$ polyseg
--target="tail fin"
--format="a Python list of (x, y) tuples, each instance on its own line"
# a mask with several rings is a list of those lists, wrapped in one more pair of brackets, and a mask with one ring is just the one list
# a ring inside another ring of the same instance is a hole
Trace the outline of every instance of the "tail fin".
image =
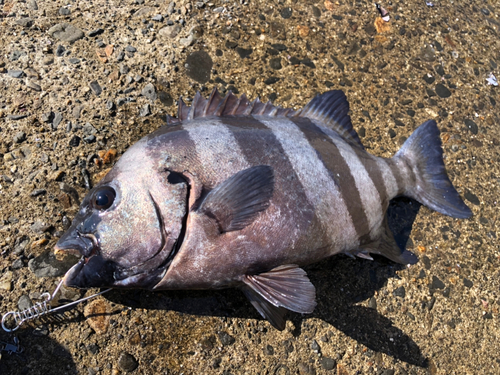
[(402, 159), (413, 171), (416, 178), (416, 182), (414, 186), (408, 186), (405, 195), (415, 199), (430, 208), (443, 214), (457, 218), (467, 218), (473, 215), (469, 208), (463, 201), (453, 186), (447, 175), (443, 159), (443, 153), (441, 140), (439, 136), (440, 132), (434, 120), (428, 120), (415, 130), (415, 131), (403, 145), (401, 149), (395, 154), (394, 159)]

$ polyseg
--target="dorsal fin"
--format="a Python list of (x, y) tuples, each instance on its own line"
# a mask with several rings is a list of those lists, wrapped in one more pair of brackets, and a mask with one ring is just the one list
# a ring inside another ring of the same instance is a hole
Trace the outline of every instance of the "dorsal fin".
[(295, 111), (289, 108), (283, 108), (273, 105), (270, 101), (263, 103), (258, 98), (251, 102), (248, 99), (245, 94), (238, 98), (229, 90), (224, 98), (221, 96), (215, 87), (207, 100), (198, 92), (197, 92), (190, 107), (186, 105), (181, 97), (178, 103), (178, 111), (177, 120), (167, 116), (167, 123), (172, 124), (185, 120), (191, 120), (197, 118), (215, 116), (219, 117), (245, 115), (261, 115), (274, 117), (277, 116), (285, 116), (289, 117), (294, 115)]
[(334, 130), (346, 140), (353, 144), (357, 145), (364, 149), (357, 133), (353, 128), (349, 114), (349, 104), (343, 91), (339, 90), (332, 90), (334, 91), (329, 91), (315, 97), (301, 110), (296, 113), (295, 116), (306, 117), (310, 119), (317, 120)]
[(364, 148), (356, 132), (353, 128), (349, 114), (349, 104), (344, 93), (339, 90), (329, 91), (317, 96), (310, 101), (303, 109), (296, 111), (290, 108), (284, 108), (274, 105), (269, 101), (265, 103), (258, 98), (251, 102), (247, 98), (244, 94), (239, 98), (230, 91), (228, 91), (225, 97), (221, 96), (215, 87), (207, 100), (198, 91), (192, 102), (191, 107), (187, 106), (182, 99), (179, 100), (178, 109), (178, 120), (168, 117), (166, 121), (170, 124), (175, 124), (184, 120), (191, 120), (195, 118), (217, 116), (217, 117), (245, 115), (257, 115), (275, 117), (291, 117), (295, 116), (306, 117), (319, 122), (334, 130), (348, 142), (359, 147)]

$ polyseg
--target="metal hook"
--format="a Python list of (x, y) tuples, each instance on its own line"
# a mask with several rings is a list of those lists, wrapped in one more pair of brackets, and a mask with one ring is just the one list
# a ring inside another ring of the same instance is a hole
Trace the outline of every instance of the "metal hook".
[[(111, 290), (111, 288), (105, 290), (87, 297), (82, 298), (72, 302), (53, 308), (52, 307), (49, 302), (53, 300), (61, 287), (64, 280), (61, 280), (52, 294), (47, 292), (42, 294), (41, 298), (45, 298), (45, 300), (37, 303), (27, 309), (20, 311), (10, 311), (3, 315), (1, 325), (4, 331), (9, 333), (17, 330), (24, 322), (38, 318), (48, 314), (63, 310), (95, 297), (103, 294)], [(7, 328), (7, 320), (14, 320), (15, 324), (13, 328)]]

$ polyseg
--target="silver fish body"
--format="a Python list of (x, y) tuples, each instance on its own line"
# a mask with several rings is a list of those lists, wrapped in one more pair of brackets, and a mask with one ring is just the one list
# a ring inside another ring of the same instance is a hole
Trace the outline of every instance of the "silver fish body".
[(296, 112), (229, 94), (223, 98), (215, 90), (207, 100), (197, 94), (190, 108), (180, 101), (178, 118), (133, 145), (121, 158), (112, 170), (86, 197), (71, 227), (55, 247), (59, 250), (78, 250), (84, 257), (65, 276), (66, 285), (85, 288), (95, 286), (155, 289), (200, 289), (240, 287), (260, 313), (277, 328), (284, 329), (284, 309), (305, 313), (312, 312), (315, 306), (315, 290), (301, 267), (341, 252), (370, 259), (370, 253), (381, 254), (396, 262), (407, 264), (418, 261), (412, 253), (399, 249), (387, 225), (386, 212), (390, 200), (399, 195), (409, 196), (442, 213), (459, 218), (469, 217), (471, 212), (461, 199), (446, 175), (438, 129), (434, 121), (428, 121), (419, 127), (393, 158), (385, 159), (367, 153), (352, 126), (348, 113), (349, 107), (343, 91), (332, 91), (318, 96), (302, 109)]

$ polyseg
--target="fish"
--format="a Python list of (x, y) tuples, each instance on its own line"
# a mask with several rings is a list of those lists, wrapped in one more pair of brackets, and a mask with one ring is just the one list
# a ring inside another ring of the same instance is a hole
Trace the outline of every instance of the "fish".
[(285, 328), (287, 311), (305, 314), (312, 313), (316, 305), (316, 290), (302, 267), (340, 253), (372, 260), (371, 254), (378, 254), (400, 264), (415, 264), (418, 260), (415, 254), (398, 246), (388, 226), (386, 213), (390, 200), (398, 196), (410, 197), (432, 209), (455, 218), (469, 218), (472, 213), (450, 181), (445, 168), (439, 128), (434, 120), (428, 120), (418, 127), (392, 158), (382, 158), (368, 153), (352, 125), (346, 95), (340, 90), (329, 91), (316, 96), (301, 109), (283, 108), (228, 92), (222, 97), (215, 88), (206, 100), (198, 91), (189, 107), (180, 98), (177, 118), (168, 116), (166, 124), (137, 142), (126, 151), (102, 180), (86, 195), (70, 227), (58, 240), (54, 251), (76, 253), (82, 258), (63, 276), (64, 285), (77, 288), (105, 287), (126, 289), (169, 290), (240, 288), (262, 317), (281, 330)]

